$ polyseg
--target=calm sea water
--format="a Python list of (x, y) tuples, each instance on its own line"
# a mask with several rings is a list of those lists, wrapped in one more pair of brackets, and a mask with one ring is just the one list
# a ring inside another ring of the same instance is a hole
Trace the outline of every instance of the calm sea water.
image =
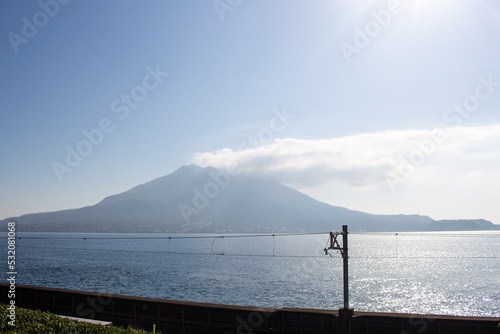
[[(337, 309), (343, 306), (342, 261), (340, 254), (333, 252), (331, 258), (323, 252), (329, 235), (242, 237), (207, 235), (211, 238), (167, 239), (178, 235), (154, 234), (81, 234), (59, 233), (21, 233), (17, 248), (17, 283), (22, 284), (167, 299), (278, 308), (289, 307)], [(500, 231), (471, 232), (381, 233), (349, 234), (349, 266), (350, 306), (360, 311), (371, 311), (482, 316), (500, 316)], [(0, 245), (6, 249), (6, 234)], [(161, 236), (166, 239), (150, 239)]]

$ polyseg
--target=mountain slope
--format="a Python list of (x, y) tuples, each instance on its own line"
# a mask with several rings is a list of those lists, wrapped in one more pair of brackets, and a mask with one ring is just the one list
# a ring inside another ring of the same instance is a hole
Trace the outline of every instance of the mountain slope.
[(183, 167), (168, 175), (137, 186), (125, 192), (105, 198), (95, 205), (78, 209), (24, 215), (15, 219), (20, 231), (124, 232), (177, 232), (256, 231), (270, 230), (277, 231), (321, 231), (338, 230), (342, 224), (348, 224), (351, 231), (361, 230), (380, 231), (423, 230), (433, 220), (427, 216), (411, 215), (373, 215), (326, 204), (275, 181), (231, 174), (211, 167), (203, 168), (193, 165)]
[(454, 230), (458, 231), (471, 230), (491, 230), (500, 229), (500, 226), (492, 224), (492, 223), (483, 219), (478, 219), (474, 220), (442, 220), (434, 221), (430, 223), (427, 229), (431, 231), (449, 231)]

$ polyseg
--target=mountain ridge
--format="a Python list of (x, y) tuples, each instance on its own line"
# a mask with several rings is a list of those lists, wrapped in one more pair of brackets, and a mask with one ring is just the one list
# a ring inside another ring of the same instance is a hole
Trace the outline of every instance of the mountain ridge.
[(15, 220), (19, 231), (78, 232), (251, 232), (274, 231), (285, 232), (338, 230), (341, 225), (348, 224), (351, 231), (409, 231), (449, 229), (462, 225), (466, 228), (495, 229), (495, 225), (487, 221), (468, 223), (461, 221), (439, 223), (427, 216), (419, 215), (376, 215), (327, 204), (273, 180), (231, 174), (226, 171), (210, 167), (203, 168), (196, 165), (186, 165), (169, 174), (136, 186), (124, 192), (106, 197), (94, 205), (81, 208), (39, 213), (33, 213), (5, 219), (4, 222)]

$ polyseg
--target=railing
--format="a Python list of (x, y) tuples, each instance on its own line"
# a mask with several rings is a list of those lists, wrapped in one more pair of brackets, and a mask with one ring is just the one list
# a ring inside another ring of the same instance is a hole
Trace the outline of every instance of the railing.
[[(16, 306), (47, 311), (61, 315), (89, 318), (113, 322), (113, 324), (126, 327), (130, 326), (152, 331), (154, 325), (164, 333), (318, 333), (343, 333), (362, 334), (366, 333), (403, 334), (422, 333), (426, 334), (469, 333), (500, 334), (498, 327), (499, 318), (460, 317), (450, 316), (418, 315), (385, 313), (355, 312), (346, 320), (339, 316), (339, 312), (335, 310), (299, 309), (292, 308), (272, 309), (164, 300), (49, 288), (17, 285), (16, 290)], [(9, 284), (0, 283), (1, 302), (6, 303)], [(349, 323), (342, 324), (342, 320)]]

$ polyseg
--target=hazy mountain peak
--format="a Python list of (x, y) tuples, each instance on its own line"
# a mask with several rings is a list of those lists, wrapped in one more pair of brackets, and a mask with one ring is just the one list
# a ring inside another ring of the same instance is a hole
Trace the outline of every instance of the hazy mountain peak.
[[(351, 231), (361, 230), (372, 231), (397, 231), (426, 229), (433, 220), (429, 217), (417, 215), (373, 215), (323, 203), (276, 181), (241, 175), (232, 175), (225, 171), (210, 167), (202, 167), (195, 165), (186, 165), (167, 175), (134, 187), (122, 193), (107, 197), (96, 205), (79, 209), (25, 215), (17, 218), (18, 226), (24, 231), (127, 232), (208, 232), (228, 231), (232, 232), (271, 231), (322, 231), (339, 230), (341, 225), (348, 224)], [(477, 221), (476, 226), (490, 226), (485, 223)]]

